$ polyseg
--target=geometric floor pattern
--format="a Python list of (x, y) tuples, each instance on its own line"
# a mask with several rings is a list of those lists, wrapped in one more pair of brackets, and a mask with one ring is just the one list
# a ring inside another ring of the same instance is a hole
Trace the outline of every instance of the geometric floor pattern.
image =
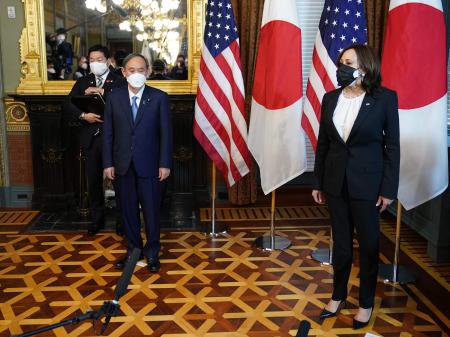
[[(313, 249), (328, 247), (328, 226), (302, 226), (280, 226), (275, 234), (288, 237), (294, 244), (285, 251), (264, 252), (251, 246), (255, 238), (268, 232), (268, 227), (236, 227), (223, 237), (211, 239), (198, 232), (165, 232), (161, 234), (162, 249), (160, 274), (150, 274), (142, 265), (136, 268), (127, 292), (120, 301), (121, 314), (113, 318), (105, 335), (129, 337), (146, 336), (183, 337), (295, 336), (300, 321), (307, 319), (311, 324), (310, 336), (362, 336), (367, 332), (380, 336), (422, 337), (429, 336), (448, 336), (445, 330), (446, 317), (440, 323), (433, 319), (427, 303), (413, 300), (400, 285), (378, 284), (374, 314), (368, 327), (359, 331), (352, 330), (351, 324), (358, 305), (358, 268), (353, 267), (349, 287), (349, 306), (337, 317), (320, 322), (317, 317), (331, 295), (332, 276), (330, 267), (321, 266), (309, 257)], [(28, 234), (5, 234), (0, 237), (0, 336), (10, 336), (64, 320), (92, 308), (96, 309), (106, 300), (112, 299), (115, 285), (120, 275), (113, 265), (114, 261), (125, 252), (119, 237), (112, 233), (103, 233), (90, 237), (80, 234)], [(90, 321), (58, 329), (38, 336), (95, 336)]]

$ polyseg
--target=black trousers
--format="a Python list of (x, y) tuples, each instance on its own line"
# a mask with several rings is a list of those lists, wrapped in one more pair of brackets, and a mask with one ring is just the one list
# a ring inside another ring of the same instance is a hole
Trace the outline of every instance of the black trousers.
[(347, 287), (352, 265), (353, 251), (353, 238), (355, 228), (360, 252), (360, 273), (359, 306), (363, 308), (369, 308), (373, 307), (378, 273), (379, 251), (379, 239), (380, 235), (379, 222), (379, 212), (376, 206), (376, 200), (367, 200), (353, 199), (349, 197), (346, 187), (346, 183), (344, 183), (344, 189), (340, 196), (335, 196), (327, 195), (327, 200), (331, 218), (333, 238), (333, 269), (334, 273), (333, 286), (334, 286), (332, 299), (337, 301), (346, 299), (347, 295)]
[[(160, 183), (157, 175), (145, 178), (139, 177), (136, 172), (134, 165), (132, 163), (125, 175), (116, 177), (120, 196), (122, 223), (129, 250), (135, 247), (141, 249), (145, 255), (151, 258), (157, 258), (160, 250)], [(140, 204), (143, 212), (147, 239), (144, 246), (141, 235), (141, 225), (139, 205)]]
[(102, 140), (101, 135), (93, 137), (90, 147), (84, 149), (86, 158), (86, 173), (88, 185), (88, 193), (93, 224), (93, 227), (103, 227), (104, 223), (104, 201), (103, 178), (102, 148)]

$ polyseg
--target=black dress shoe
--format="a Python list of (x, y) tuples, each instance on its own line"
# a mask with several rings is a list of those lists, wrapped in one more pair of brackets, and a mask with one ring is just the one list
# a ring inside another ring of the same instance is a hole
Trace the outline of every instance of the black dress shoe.
[(369, 318), (366, 322), (362, 322), (355, 319), (353, 319), (353, 329), (358, 330), (356, 329), (360, 329), (366, 327), (369, 323), (373, 312), (373, 308), (371, 308), (371, 312)]
[(340, 302), (336, 311), (335, 312), (331, 312), (325, 309), (323, 309), (319, 317), (320, 320), (326, 319), (331, 317), (335, 317), (340, 310), (344, 307), (346, 306), (346, 301), (344, 300)]
[(149, 271), (154, 273), (159, 271), (160, 269), (160, 262), (158, 258), (153, 258), (147, 257), (147, 267)]
[(120, 225), (116, 225), (116, 234), (123, 237), (124, 235), (124, 231), (122, 226)]
[[(127, 254), (120, 259), (116, 261), (115, 266), (116, 269), (120, 270), (124, 269), (125, 266), (128, 260), (130, 255), (128, 254)], [(141, 255), (139, 258), (139, 260), (142, 260), (143, 256)]]
[(115, 266), (115, 268), (120, 270), (124, 269), (125, 266), (129, 256), (127, 255), (126, 255), (120, 259), (116, 261)]

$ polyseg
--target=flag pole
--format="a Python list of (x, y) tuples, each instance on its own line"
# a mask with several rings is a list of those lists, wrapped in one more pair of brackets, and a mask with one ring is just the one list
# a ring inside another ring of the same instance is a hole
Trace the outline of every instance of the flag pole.
[(416, 280), (416, 276), (410, 270), (405, 267), (398, 264), (399, 260), (400, 246), (400, 235), (402, 212), (402, 206), (399, 200), (397, 202), (396, 235), (395, 238), (395, 243), (394, 264), (380, 264), (379, 269), (379, 276), (386, 282), (400, 283), (403, 284), (414, 282)]
[(319, 262), (323, 265), (332, 265), (333, 255), (332, 250), (333, 252), (333, 247), (334, 243), (333, 239), (332, 230), (330, 232), (329, 248), (323, 248), (315, 250), (311, 253), (311, 257), (315, 260)]
[(227, 226), (222, 223), (218, 224), (216, 222), (216, 206), (215, 208), (216, 200), (216, 179), (217, 181), (216, 174), (216, 167), (213, 161), (211, 161), (212, 165), (211, 199), (211, 226), (207, 228), (206, 229), (205, 231), (207, 236), (213, 237), (217, 237), (221, 235), (226, 233), (228, 229)]
[(291, 246), (292, 242), (288, 238), (280, 236), (275, 236), (275, 218), (276, 206), (275, 208), (276, 202), (276, 190), (272, 191), (271, 210), (270, 236), (261, 236), (255, 239), (254, 245), (259, 248), (266, 251), (283, 250)]

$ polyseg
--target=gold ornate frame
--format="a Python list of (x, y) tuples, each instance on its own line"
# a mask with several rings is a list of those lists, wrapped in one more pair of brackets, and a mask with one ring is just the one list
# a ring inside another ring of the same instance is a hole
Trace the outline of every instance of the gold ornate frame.
[[(26, 94), (63, 95), (69, 93), (75, 81), (47, 81), (44, 22), (44, 9), (43, 0), (22, 0), (24, 5), (25, 25), (19, 41), (22, 78), (16, 90), (16, 94)], [(151, 85), (172, 94), (189, 94), (196, 93), (198, 82), (198, 72), (201, 52), (204, 22), (204, 0), (187, 0), (188, 8), (188, 58), (190, 63), (188, 80), (184, 81), (150, 81)]]

